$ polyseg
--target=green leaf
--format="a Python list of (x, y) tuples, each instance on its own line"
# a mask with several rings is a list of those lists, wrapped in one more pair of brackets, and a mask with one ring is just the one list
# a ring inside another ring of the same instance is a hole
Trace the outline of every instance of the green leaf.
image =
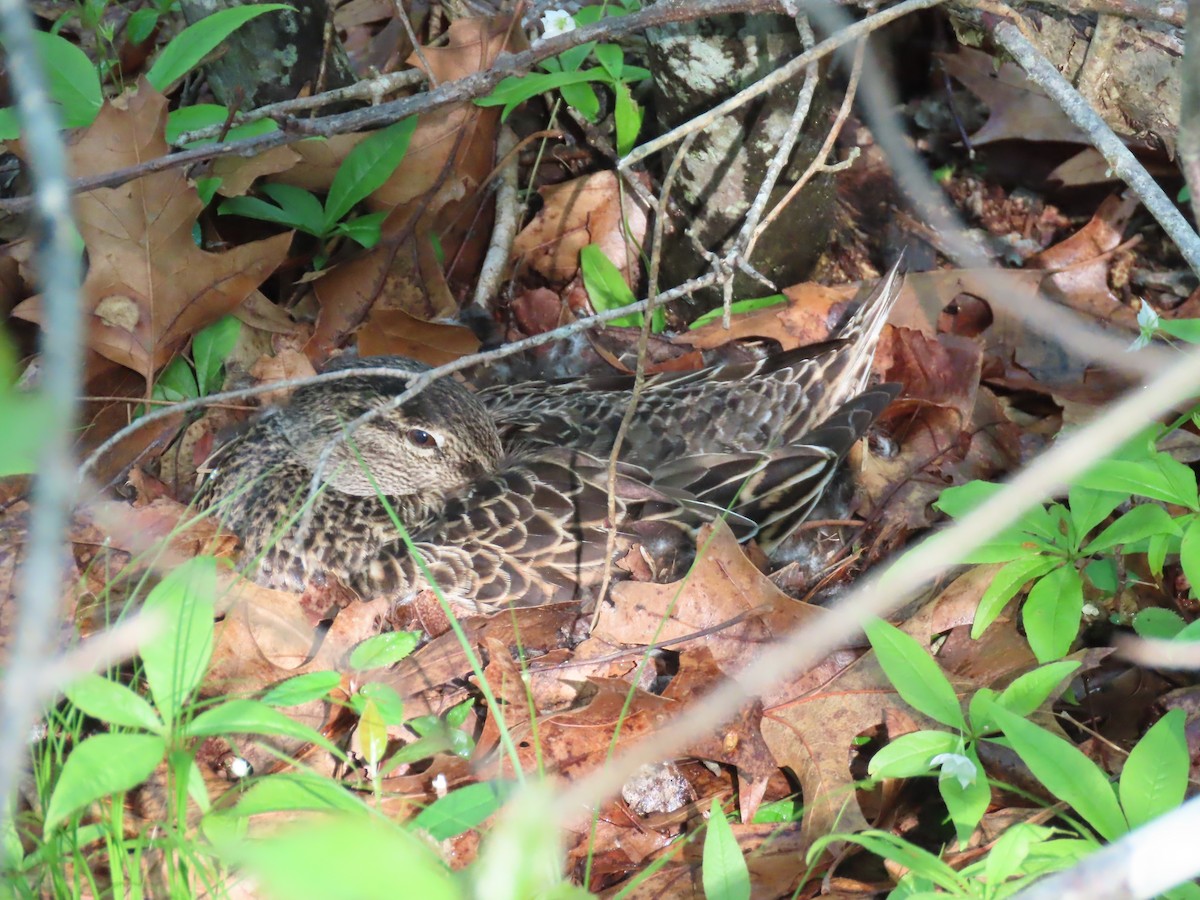
[(1075, 485), (1070, 488), (1068, 495), (1068, 503), (1072, 521), (1081, 539), (1106, 518), (1120, 505), (1128, 499), (1128, 495), (1118, 492), (1098, 490)]
[[(221, 125), (228, 119), (228, 112), (226, 107), (216, 104), (198, 104), (191, 106), (181, 107), (168, 113), (166, 129), (166, 138), (169, 144), (178, 144), (182, 135), (204, 128)], [(275, 120), (264, 118), (242, 124), (232, 126), (224, 136), (225, 142), (257, 136), (279, 130)], [(218, 140), (214, 137), (189, 142), (186, 146), (190, 148), (214, 144)]]
[(1155, 453), (1143, 460), (1114, 459), (1104, 460), (1076, 479), (1078, 485), (1099, 490), (1118, 491), (1176, 504), (1195, 510), (1198, 504), (1195, 474), (1187, 467), (1162, 453)]
[(300, 772), (281, 772), (257, 780), (248, 786), (231, 812), (235, 816), (247, 817), (264, 813), (310, 810), (325, 811), (337, 810), (349, 813), (366, 813), (367, 809), (360, 799), (334, 780)]
[(477, 105), (486, 106), (503, 105), (502, 121), (520, 104), (531, 98), (556, 89), (560, 90), (565, 86), (599, 80), (606, 81), (608, 76), (601, 70), (590, 69), (585, 71), (556, 72), (548, 74), (533, 73), (523, 76), (511, 76), (500, 82), (488, 97), (479, 98), (474, 101)]
[(218, 207), (218, 214), (223, 215), (236, 215), (252, 219), (274, 223), (318, 237), (323, 235), (322, 231), (312, 229), (307, 225), (296, 220), (294, 213), (260, 198), (243, 196), (225, 199)]
[(1077, 570), (1071, 566), (1062, 566), (1039, 579), (1030, 590), (1023, 611), (1023, 621), (1030, 646), (1040, 663), (1050, 662), (1067, 654), (1078, 633), (1083, 607), (1082, 580)]
[(467, 785), (452, 791), (422, 810), (413, 820), (413, 824), (429, 833), (435, 841), (447, 840), (478, 826), (501, 807), (512, 793), (514, 783), (507, 781), (487, 781)]
[(325, 698), (333, 690), (341, 684), (341, 674), (334, 671), (314, 671), (288, 679), (275, 685), (261, 698), (261, 702), (274, 706), (294, 706)]
[(349, 663), (351, 668), (362, 671), (389, 666), (411, 654), (420, 642), (422, 634), (418, 632), (388, 632), (371, 637), (358, 644), (350, 654)]
[(416, 116), (412, 116), (371, 134), (350, 151), (336, 173), (330, 188), (324, 208), (324, 231), (328, 232), (335, 224), (342, 220), (353, 207), (376, 191), (388, 180), (404, 158), (417, 122)]
[(638, 103), (634, 101), (629, 87), (622, 82), (614, 86), (615, 97), (614, 118), (617, 140), (617, 153), (623, 156), (629, 153), (634, 147), (643, 122), (644, 114)]
[(1172, 709), (1152, 726), (1130, 752), (1122, 771), (1119, 783), (1120, 802), (1131, 828), (1136, 828), (1179, 806), (1183, 801), (1188, 782), (1189, 766), (1189, 752), (1184, 728), (1185, 716), (1183, 709)]
[(596, 44), (593, 51), (596, 59), (614, 81), (620, 79), (624, 65), (624, 55), (622, 47), (617, 44), (605, 44)]
[(152, 732), (159, 732), (165, 727), (149, 702), (124, 685), (95, 674), (89, 673), (76, 680), (64, 692), (72, 704), (88, 715), (113, 725), (142, 729)]
[[(591, 41), (566, 50), (555, 59), (561, 67), (563, 72), (576, 72), (597, 47), (597, 42)], [(581, 21), (580, 14), (575, 16), (578, 25), (586, 24)]]
[(974, 481), (943, 490), (933, 505), (937, 509), (952, 518), (961, 518), (1003, 490), (1005, 486), (997, 483), (980, 481)]
[(143, 43), (150, 37), (158, 23), (159, 15), (158, 10), (151, 7), (135, 10), (126, 22), (125, 35), (130, 43), (136, 45)]
[(223, 385), (223, 364), (233, 350), (241, 331), (241, 323), (235, 316), (227, 315), (199, 331), (193, 339), (192, 354), (200, 395), (206, 396), (220, 390)]
[(1186, 624), (1183, 618), (1172, 610), (1154, 607), (1139, 610), (1133, 619), (1132, 626), (1138, 635), (1145, 638), (1154, 638), (1169, 639), (1173, 638), (1183, 630)]
[(369, 249), (377, 244), (381, 236), (381, 227), (388, 214), (385, 210), (356, 217), (352, 220), (339, 223), (334, 227), (334, 233), (344, 235), (353, 240), (365, 248)]
[(1147, 560), (1150, 571), (1157, 578), (1162, 579), (1165, 560), (1171, 542), (1170, 535), (1156, 535), (1149, 540), (1147, 548)]
[(83, 740), (67, 756), (46, 809), (44, 829), (47, 833), (74, 813), (107, 796), (132, 789), (147, 779), (164, 759), (166, 744), (163, 738), (151, 735), (131, 734), (99, 734)]
[(184, 733), (189, 737), (221, 737), (236, 734), (289, 737), (316, 744), (337, 754), (335, 746), (318, 732), (260, 701), (243, 698), (236, 698), (227, 700), (196, 715), (184, 728)]
[(1162, 506), (1152, 503), (1145, 503), (1134, 507), (1102, 531), (1100, 535), (1084, 547), (1083, 552), (1089, 555), (1120, 545), (1130, 544), (1158, 534), (1178, 534), (1179, 530), (1175, 521)]
[(157, 399), (178, 402), (195, 398), (199, 396), (195, 375), (189, 363), (182, 357), (176, 355), (159, 374), (155, 382), (152, 398)]
[(960, 848), (966, 848), (971, 837), (986, 812), (991, 800), (991, 789), (974, 746), (963, 751), (964, 763), (974, 767), (974, 777), (965, 784), (948, 769), (943, 770), (938, 781), (939, 791), (946, 805)]
[(46, 398), (38, 391), (28, 393), (0, 389), (0, 431), (5, 437), (0, 443), (0, 477), (36, 472), (43, 458), (45, 439), (55, 419), (53, 411)]
[(852, 834), (835, 834), (822, 836), (814, 843), (806, 855), (806, 860), (811, 864), (829, 843), (844, 841), (856, 843), (875, 855), (892, 861), (909, 870), (914, 875), (928, 880), (938, 885), (955, 897), (968, 897), (973, 896), (965, 879), (945, 862), (930, 852), (896, 835), (878, 830), (870, 830)]
[(1195, 641), (1200, 640), (1200, 619), (1190, 623), (1175, 635), (1175, 639), (1181, 641)]
[(560, 87), (560, 92), (564, 101), (569, 107), (573, 109), (589, 122), (597, 122), (600, 110), (600, 101), (594, 89), (589, 82), (575, 84), (565, 84)]
[(1106, 840), (1115, 840), (1129, 829), (1112, 787), (1104, 773), (1086, 756), (1070, 743), (996, 705), (991, 712), (1014, 749), (1036, 777), (1052, 794), (1070, 805)]
[(148, 596), (144, 605), (144, 612), (158, 617), (162, 624), (156, 636), (140, 648), (144, 673), (158, 712), (169, 727), (179, 718), (182, 707), (202, 680), (212, 654), (216, 587), (216, 560), (210, 557), (196, 557), (171, 570)]
[(966, 732), (966, 723), (955, 691), (937, 663), (915, 639), (882, 620), (874, 619), (866, 625), (865, 632), (887, 677), (907, 704), (933, 719), (960, 732)]
[(1159, 328), (1167, 334), (1192, 344), (1200, 343), (1200, 319), (1173, 319), (1159, 318)]
[[(787, 299), (782, 293), (764, 297), (747, 299), (733, 302), (730, 306), (732, 315), (744, 313), (787, 303)], [(723, 308), (717, 308), (701, 315), (689, 325), (689, 329), (697, 329), (716, 321), (722, 320), (723, 314)]]
[(1000, 885), (1023, 870), (1024, 864), (1031, 852), (1039, 843), (1050, 841), (1054, 836), (1053, 829), (1022, 822), (1007, 828), (996, 841), (984, 860), (984, 871), (988, 885)]
[(931, 768), (931, 760), (940, 754), (957, 752), (962, 744), (962, 736), (949, 732), (926, 730), (906, 733), (893, 739), (873, 756), (868, 766), (868, 774), (873, 778), (901, 778), (936, 775)]
[[(397, 896), (418, 897), (422, 900), (461, 900), (463, 893), (433, 847), (411, 830), (399, 828), (380, 816), (332, 814), (278, 829), (267, 838), (231, 841), (218, 847), (220, 854), (230, 863), (253, 873), (264, 895), (292, 900), (328, 900), (332, 898), (354, 898), (358, 900), (396, 900)], [(329, 865), (336, 858), (338, 865)]]
[[(598, 245), (592, 244), (581, 248), (580, 255), (582, 280), (595, 310), (601, 312), (617, 309), (636, 302), (636, 298), (619, 269), (607, 257)], [(641, 313), (633, 313), (613, 320), (609, 324), (627, 327), (638, 327), (642, 321)]]
[(1079, 667), (1080, 663), (1074, 660), (1063, 660), (1041, 666), (1018, 677), (999, 695), (996, 702), (1009, 711), (1019, 716), (1027, 716), (1039, 708), (1051, 696), (1055, 689)]
[(299, 229), (308, 233), (321, 236), (325, 234), (323, 207), (319, 199), (311, 192), (303, 188), (280, 183), (265, 183), (260, 186), (260, 191), (276, 203)]
[(1028, 582), (1045, 574), (1061, 565), (1063, 561), (1056, 557), (1034, 554), (1027, 554), (1020, 558), (1009, 562), (998, 571), (981, 598), (972, 626), (971, 637), (976, 640), (996, 619), (1011, 600)]
[(368, 698), (360, 711), (357, 729), (357, 743), (369, 771), (376, 771), (386, 751), (388, 741), (386, 724), (380, 714), (377, 703)]
[(1186, 576), (1193, 587), (1193, 590), (1200, 591), (1200, 517), (1193, 519), (1187, 526), (1183, 534), (1179, 551), (1180, 563)]
[(0, 140), (10, 141), (19, 139), (20, 135), (20, 121), (14, 108), (10, 107), (0, 108)]
[(185, 76), (236, 29), (247, 22), (267, 12), (293, 8), (285, 4), (271, 3), (246, 5), (219, 10), (184, 29), (169, 42), (145, 76), (150, 84), (160, 92), (165, 93), (177, 81)]
[(1117, 592), (1119, 585), (1119, 574), (1115, 558), (1106, 556), (1089, 562), (1084, 566), (1084, 574), (1093, 586), (1098, 590), (1110, 596)]
[[(361, 716), (361, 708), (369, 701), (375, 705), (384, 723), (388, 725), (399, 725), (404, 723), (404, 701), (395, 688), (388, 684), (380, 682), (369, 682), (362, 685), (358, 692), (354, 695), (355, 708)], [(439, 726), (444, 724), (439, 721)]]
[(51, 97), (62, 106), (63, 123), (65, 127), (72, 128), (90, 125), (95, 119), (104, 100), (96, 69), (86, 54), (77, 46), (59, 35), (47, 32), (36, 32), (34, 36), (35, 45), (45, 70)]
[(751, 896), (751, 884), (749, 871), (744, 857), (718, 799), (713, 798), (704, 842), (701, 872), (705, 899), (710, 900), (748, 900)]

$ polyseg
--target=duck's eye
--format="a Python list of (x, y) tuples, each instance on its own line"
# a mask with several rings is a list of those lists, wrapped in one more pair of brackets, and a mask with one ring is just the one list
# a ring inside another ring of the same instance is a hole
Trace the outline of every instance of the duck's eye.
[(439, 443), (433, 434), (422, 429), (417, 428), (409, 429), (406, 435), (409, 442), (414, 446), (421, 449), (434, 449), (438, 447)]

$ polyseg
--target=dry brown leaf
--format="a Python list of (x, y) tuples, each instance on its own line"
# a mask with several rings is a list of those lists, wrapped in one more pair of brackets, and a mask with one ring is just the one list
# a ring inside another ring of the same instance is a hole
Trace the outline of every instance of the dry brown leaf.
[(443, 365), (479, 350), (479, 340), (471, 330), (462, 326), (430, 322), (418, 319), (401, 310), (375, 308), (371, 313), (366, 323), (357, 336), (357, 347), (360, 355), (367, 356), (397, 354), (421, 361), (433, 366)]
[(579, 271), (579, 252), (584, 247), (595, 243), (626, 278), (626, 284), (637, 284), (640, 270), (637, 250), (644, 242), (647, 224), (647, 211), (627, 190), (623, 195), (619, 188), (617, 175), (609, 170), (541, 188), (543, 206), (531, 223), (518, 234), (513, 246), (512, 259), (519, 264), (526, 265), (553, 282), (566, 283)]
[[(108, 358), (143, 375), (149, 384), (154, 374), (193, 333), (235, 309), (285, 258), (291, 238), (288, 233), (216, 254), (200, 250), (192, 239), (192, 227), (203, 205), (180, 169), (155, 173), (120, 186), (87, 192), (76, 198), (76, 220), (88, 250), (89, 268), (83, 287), (83, 302), (89, 313), (88, 345)], [(143, 81), (135, 93), (123, 95), (124, 109), (115, 101), (106, 101), (94, 123), (71, 145), (74, 175), (84, 177), (164, 156), (168, 149), (163, 133), (167, 108), (166, 99)], [(13, 314), (45, 326), (40, 296), (22, 302)]]

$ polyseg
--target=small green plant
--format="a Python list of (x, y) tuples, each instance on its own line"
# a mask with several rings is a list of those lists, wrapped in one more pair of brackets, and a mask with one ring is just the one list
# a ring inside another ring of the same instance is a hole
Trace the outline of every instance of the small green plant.
[[(348, 154), (336, 173), (324, 203), (309, 191), (293, 186), (281, 184), (264, 184), (259, 190), (273, 202), (255, 197), (237, 197), (226, 200), (218, 207), (221, 215), (237, 215), (282, 225), (316, 237), (322, 242), (338, 236), (347, 236), (368, 249), (380, 239), (380, 229), (387, 212), (376, 212), (345, 220), (352, 209), (384, 184), (403, 160), (416, 125), (416, 118), (409, 118), (373, 133), (363, 140)], [(315, 257), (314, 264), (319, 270), (328, 259), (322, 251)]]
[[(51, 98), (60, 106), (65, 127), (71, 128), (89, 126), (98, 115), (104, 99), (101, 78), (95, 65), (79, 47), (54, 33), (37, 33), (34, 38), (49, 81)], [(154, 88), (164, 93), (192, 70), (237, 28), (254, 18), (268, 12), (291, 8), (285, 4), (255, 4), (220, 10), (184, 29), (164, 47), (145, 77)], [(0, 140), (14, 140), (20, 136), (18, 121), (12, 107), (0, 108)]]
[[(592, 244), (580, 249), (580, 260), (581, 278), (597, 313), (621, 308), (636, 302), (636, 297), (619, 269), (608, 258), (599, 246)], [(625, 327), (641, 327), (645, 317), (640, 311), (611, 320), (610, 324)], [(666, 328), (666, 313), (661, 306), (653, 311), (651, 327), (654, 333), (661, 333)]]
[[(1044, 786), (1083, 819), (1072, 832), (1024, 824), (1009, 829), (984, 859), (957, 872), (937, 857), (900, 837), (882, 831), (824, 836), (813, 845), (810, 860), (832, 841), (848, 840), (910, 869), (890, 898), (932, 897), (939, 888), (948, 895), (986, 899), (1008, 897), (1042, 875), (1068, 867), (1098, 848), (1101, 839), (1110, 841), (1180, 805), (1186, 792), (1190, 762), (1182, 710), (1171, 711), (1150, 728), (1129, 754), (1115, 789), (1106, 773), (1074, 745), (1027, 719), (1047, 701), (1079, 665), (1073, 661), (1058, 661), (1023, 674), (1000, 693), (985, 688), (973, 693), (965, 715), (955, 690), (938, 665), (915, 639), (886, 623), (875, 620), (866, 631), (884, 673), (906, 703), (947, 729), (907, 733), (892, 740), (872, 758), (868, 770), (872, 778), (937, 776), (940, 791), (961, 846), (979, 825), (990, 799), (990, 788), (976, 749), (980, 741), (1000, 741), (1011, 747)], [(1200, 898), (1200, 887), (1185, 884), (1166, 894), (1173, 898)]]
[(162, 370), (154, 384), (152, 398), (156, 400), (177, 402), (199, 398), (220, 391), (224, 382), (224, 364), (235, 345), (241, 330), (241, 322), (232, 315), (227, 315), (196, 333), (192, 341), (191, 360), (179, 354)]
[[(582, 44), (540, 64), (545, 72), (509, 77), (500, 82), (490, 95), (475, 101), (480, 106), (503, 106), (502, 119), (506, 119), (518, 105), (538, 95), (556, 90), (561, 94), (563, 101), (590, 122), (596, 122), (600, 112), (600, 101), (592, 85), (599, 84), (609, 87), (615, 93), (613, 110), (618, 154), (627, 154), (634, 146), (645, 114), (633, 97), (629, 84), (651, 77), (645, 68), (625, 64), (623, 48), (615, 44), (600, 44), (594, 41)], [(573, 16), (577, 25), (593, 24), (605, 15), (623, 15), (629, 10), (610, 5), (585, 7)], [(593, 55), (600, 67), (581, 68)]]
[[(1194, 584), (1200, 584), (1200, 500), (1194, 471), (1155, 447), (1155, 435), (1146, 435), (1130, 443), (1120, 454), (1093, 467), (1069, 489), (1066, 504), (1055, 502), (1028, 512), (1018, 523), (987, 542), (964, 561), (975, 563), (1004, 563), (982, 597), (971, 634), (977, 638), (1027, 584), (1032, 584), (1021, 613), (1029, 643), (1040, 663), (1064, 657), (1076, 638), (1083, 613), (1085, 580), (1098, 594), (1111, 596), (1118, 591), (1118, 554), (1145, 553), (1152, 573), (1160, 578), (1167, 554), (1178, 554), (1184, 572)], [(1004, 486), (992, 483), (974, 482), (944, 491), (935, 506), (953, 517), (961, 517)], [(1100, 531), (1095, 533), (1114, 511), (1134, 499), (1139, 501)], [(1182, 515), (1172, 515), (1164, 504), (1185, 510)]]
[(30, 473), (36, 470), (46, 435), (52, 426), (53, 410), (39, 391), (25, 391), (17, 388), (18, 364), (15, 351), (5, 332), (0, 328), (0, 432), (6, 436), (0, 444), (0, 477)]
[[(786, 295), (776, 294), (758, 298), (752, 298), (731, 302), (730, 311), (733, 315), (751, 312), (787, 303)], [(722, 319), (724, 312), (723, 308), (717, 308), (701, 315), (690, 324), (689, 328), (694, 330)]]

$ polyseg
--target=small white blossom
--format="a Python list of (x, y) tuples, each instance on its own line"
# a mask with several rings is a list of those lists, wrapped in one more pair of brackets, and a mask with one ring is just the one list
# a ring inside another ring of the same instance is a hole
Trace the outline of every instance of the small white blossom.
[(542, 17), (541, 22), (543, 30), (543, 39), (547, 39), (571, 32), (576, 29), (576, 23), (571, 14), (564, 10), (549, 10)]
[(977, 768), (971, 759), (964, 755), (955, 753), (944, 753), (936, 756), (930, 760), (930, 768), (940, 768), (939, 780), (957, 778), (963, 790), (975, 783), (977, 776)]
[(1137, 317), (1140, 330), (1139, 336), (1132, 342), (1126, 352), (1139, 350), (1149, 345), (1160, 329), (1160, 315), (1142, 298), (1142, 305)]

